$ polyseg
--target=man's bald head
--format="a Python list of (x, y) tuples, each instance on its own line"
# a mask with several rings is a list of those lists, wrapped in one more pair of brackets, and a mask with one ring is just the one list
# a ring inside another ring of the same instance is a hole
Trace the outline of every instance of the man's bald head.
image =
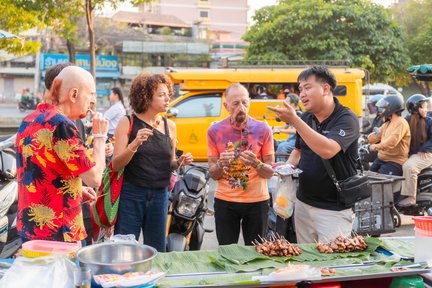
[(249, 93), (245, 86), (239, 83), (234, 83), (227, 87), (227, 88), (225, 92), (225, 97), (227, 98), (227, 102), (230, 97), (230, 96), (236, 94), (244, 94), (248, 96), (249, 98)]
[(85, 117), (89, 110), (96, 102), (96, 89), (94, 79), (88, 71), (76, 66), (70, 66), (63, 69), (55, 79), (52, 86), (51, 92), (53, 104), (58, 106), (65, 115), (73, 120)]
[(60, 103), (67, 99), (68, 95), (72, 89), (76, 89), (79, 91), (85, 86), (93, 84), (94, 86), (94, 79), (92, 75), (87, 71), (82, 68), (75, 66), (68, 66), (63, 69), (53, 81), (52, 90), (52, 97), (55, 103)]
[(235, 123), (235, 125), (242, 125), (246, 122), (250, 104), (250, 100), (248, 90), (244, 86), (239, 83), (234, 83), (227, 88), (225, 92), (225, 100), (224, 105), (230, 115), (231, 119), (231, 123)]

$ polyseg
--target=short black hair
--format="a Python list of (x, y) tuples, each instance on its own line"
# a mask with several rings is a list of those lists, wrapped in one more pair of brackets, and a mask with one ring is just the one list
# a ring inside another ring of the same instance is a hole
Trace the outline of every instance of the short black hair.
[(336, 87), (336, 79), (333, 73), (325, 66), (318, 65), (320, 66), (313, 66), (309, 68), (302, 71), (298, 77), (297, 81), (303, 81), (307, 80), (310, 76), (315, 76), (316, 81), (329, 84), (331, 88), (332, 93)]
[(53, 66), (49, 67), (46, 71), (44, 81), (45, 88), (48, 90), (50, 90), (52, 86), (54, 80), (63, 69), (69, 66), (75, 65), (74, 64), (67, 62), (64, 63), (59, 63)]

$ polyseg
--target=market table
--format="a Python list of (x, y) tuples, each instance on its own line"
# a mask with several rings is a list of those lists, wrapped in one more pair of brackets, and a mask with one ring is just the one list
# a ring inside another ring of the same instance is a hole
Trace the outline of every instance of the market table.
[[(166, 277), (159, 280), (157, 287), (248, 287), (288, 287), (296, 283), (319, 283), (348, 281), (403, 276), (410, 275), (418, 275), (430, 272), (429, 266), (425, 262), (413, 266), (414, 248), (414, 237), (384, 238), (377, 238), (367, 237), (368, 248), (364, 251), (360, 252), (322, 254), (317, 251), (314, 244), (301, 244), (297, 245), (303, 250), (302, 255), (289, 257), (267, 257), (256, 252), (253, 246), (229, 245), (220, 247), (216, 250), (161, 253), (153, 260), (153, 267), (167, 273)], [(276, 269), (285, 267), (289, 264), (305, 264), (315, 267), (332, 267), (337, 271), (335, 276), (324, 276), (317, 279), (302, 279), (294, 281), (288, 281), (265, 283), (252, 279), (256, 276), (268, 275)], [(391, 267), (402, 266), (401, 271), (392, 272)]]

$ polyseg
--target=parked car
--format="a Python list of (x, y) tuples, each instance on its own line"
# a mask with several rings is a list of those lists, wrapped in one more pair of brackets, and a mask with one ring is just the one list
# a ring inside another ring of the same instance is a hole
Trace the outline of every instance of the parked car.
[[(367, 113), (367, 105), (369, 98), (369, 97), (380, 94), (384, 96), (393, 95), (399, 96), (403, 99), (404, 99), (403, 95), (395, 88), (390, 85), (381, 83), (377, 83), (373, 84), (368, 84), (364, 85), (362, 89), (363, 99), (363, 111)], [(373, 118), (376, 116), (374, 115), (368, 115)]]

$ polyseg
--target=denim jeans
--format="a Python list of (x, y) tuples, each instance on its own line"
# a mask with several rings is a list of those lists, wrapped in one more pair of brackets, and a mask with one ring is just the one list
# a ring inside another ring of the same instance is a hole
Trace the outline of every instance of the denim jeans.
[[(278, 141), (278, 145), (277, 148), (276, 153), (291, 153), (295, 146), (295, 135), (292, 139), (291, 136), (286, 140)], [(287, 161), (287, 158), (285, 157), (276, 156), (276, 162), (283, 162)]]
[(144, 244), (154, 247), (158, 252), (166, 252), (166, 225), (168, 210), (168, 195), (167, 188), (152, 188), (136, 186), (130, 183), (124, 182), (120, 196), (120, 201), (117, 222), (115, 228), (115, 234), (134, 234), (138, 241), (141, 230), (144, 236)]
[(391, 161), (387, 161), (387, 162), (381, 160), (377, 157), (374, 161), (370, 168), (370, 171), (375, 172), (377, 172), (383, 174), (401, 176), (403, 175), (402, 165), (399, 164)]

